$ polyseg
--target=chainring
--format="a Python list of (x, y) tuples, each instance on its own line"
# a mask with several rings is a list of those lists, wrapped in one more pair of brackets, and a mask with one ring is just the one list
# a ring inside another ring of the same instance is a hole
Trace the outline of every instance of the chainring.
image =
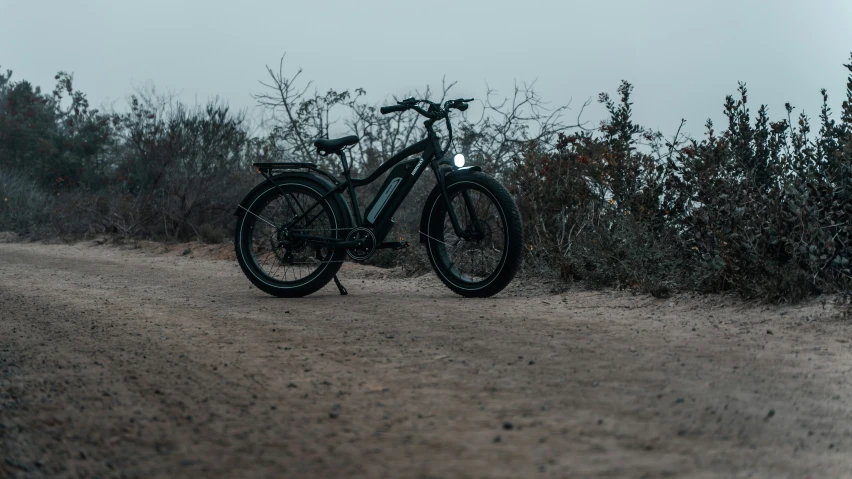
[(370, 258), (376, 252), (377, 241), (372, 231), (363, 227), (355, 227), (347, 234), (346, 241), (357, 240), (362, 240), (362, 245), (357, 247), (352, 247), (347, 249), (347, 255), (354, 260), (359, 261), (363, 261)]

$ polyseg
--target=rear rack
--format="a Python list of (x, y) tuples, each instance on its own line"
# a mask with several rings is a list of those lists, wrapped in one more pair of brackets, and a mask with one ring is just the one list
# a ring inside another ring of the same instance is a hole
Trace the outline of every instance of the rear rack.
[(268, 180), (272, 180), (273, 172), (275, 170), (285, 170), (306, 169), (311, 170), (326, 177), (335, 185), (340, 185), (341, 183), (329, 173), (319, 168), (315, 163), (299, 162), (264, 162), (262, 163), (253, 163), (253, 165), (262, 176)]
[(281, 169), (299, 169), (304, 168), (313, 169), (317, 169), (317, 165), (313, 163), (285, 162), (267, 162), (262, 163), (254, 163), (253, 166), (262, 172)]

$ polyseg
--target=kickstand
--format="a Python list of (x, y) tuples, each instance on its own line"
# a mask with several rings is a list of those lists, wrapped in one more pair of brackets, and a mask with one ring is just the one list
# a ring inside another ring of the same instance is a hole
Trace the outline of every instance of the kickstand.
[(335, 274), (333, 278), (335, 283), (339, 290), (341, 295), (347, 295), (348, 293), (344, 286), (341, 283), (336, 274)]

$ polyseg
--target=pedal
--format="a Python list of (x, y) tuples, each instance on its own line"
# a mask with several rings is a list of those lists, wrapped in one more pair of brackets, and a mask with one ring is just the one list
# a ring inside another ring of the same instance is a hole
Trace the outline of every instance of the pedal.
[(396, 242), (384, 242), (379, 245), (377, 249), (390, 249), (397, 250), (406, 248), (410, 247), (410, 243), (407, 241), (400, 241)]

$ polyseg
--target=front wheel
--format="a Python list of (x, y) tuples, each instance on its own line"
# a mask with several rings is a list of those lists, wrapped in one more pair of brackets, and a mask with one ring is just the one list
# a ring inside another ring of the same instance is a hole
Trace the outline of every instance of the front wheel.
[(458, 219), (461, 234), (457, 233), (449, 216), (446, 203), (441, 194), (431, 194), (426, 207), (427, 216), (427, 254), (438, 276), (451, 290), (465, 297), (489, 297), (501, 291), (510, 283), (521, 265), (523, 236), (522, 225), (517, 207), (507, 189), (496, 180), (482, 173), (475, 172), (456, 178), (448, 179), (446, 186), (451, 205)]

